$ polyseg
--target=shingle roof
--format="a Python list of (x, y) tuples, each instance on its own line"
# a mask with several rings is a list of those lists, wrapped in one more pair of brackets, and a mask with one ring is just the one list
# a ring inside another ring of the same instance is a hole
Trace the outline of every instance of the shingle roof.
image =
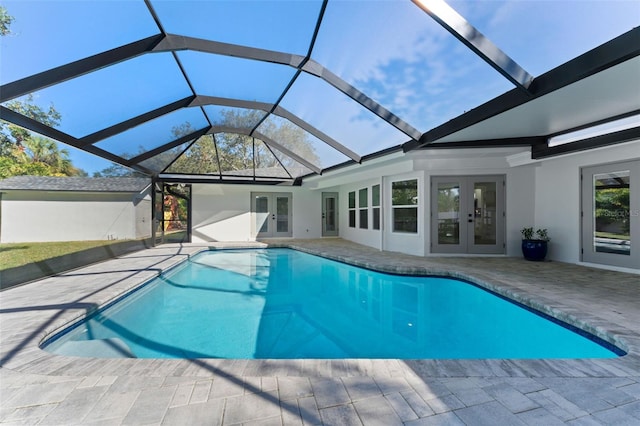
[(59, 191), (96, 192), (132, 192), (137, 193), (142, 191), (151, 183), (149, 179), (145, 178), (127, 177), (102, 177), (98, 178), (82, 177), (59, 177), (37, 176), (14, 176), (0, 181), (0, 191), (7, 190), (26, 190)]

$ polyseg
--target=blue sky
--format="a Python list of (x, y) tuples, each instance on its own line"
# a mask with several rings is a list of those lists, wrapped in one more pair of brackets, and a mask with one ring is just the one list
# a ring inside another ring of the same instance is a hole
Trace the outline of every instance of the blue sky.
[[(409, 0), (329, 1), (312, 58), (423, 132), (442, 123), (512, 88), (500, 75), (466, 49)], [(640, 24), (640, 2), (636, 0), (502, 1), (450, 1), (452, 6), (532, 75), (538, 75)], [(0, 39), (0, 79), (2, 84), (158, 33), (143, 1), (40, 1), (2, 1), (15, 20), (11, 35)], [(54, 105), (62, 115), (61, 130), (80, 137), (191, 94), (189, 87), (177, 77), (181, 73), (169, 53), (144, 56), (35, 93), (36, 102), (42, 106)], [(167, 32), (305, 55), (320, 5), (319, 1), (157, 1), (152, 1)], [(281, 102), (284, 107), (357, 152), (365, 155), (409, 139), (315, 77), (303, 75)], [(199, 94), (274, 102), (288, 82), (294, 68), (193, 52), (178, 53)], [(113, 148), (115, 153), (134, 152), (141, 146), (151, 149), (167, 140), (141, 140), (145, 137), (134, 132), (97, 145)], [(75, 164), (91, 173), (111, 163), (70, 148)], [(326, 149), (322, 153), (323, 167), (343, 159)], [(148, 126), (157, 130), (167, 127), (159, 123)]]

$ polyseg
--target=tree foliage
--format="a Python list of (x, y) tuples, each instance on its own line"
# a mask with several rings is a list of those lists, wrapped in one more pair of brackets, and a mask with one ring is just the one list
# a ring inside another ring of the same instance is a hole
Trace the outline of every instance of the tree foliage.
[(459, 188), (439, 188), (438, 193), (438, 212), (459, 212)]
[(628, 187), (599, 189), (595, 192), (595, 214), (596, 222), (599, 228), (603, 225), (617, 223), (620, 225), (620, 230), (624, 233), (628, 233), (630, 229), (630, 222), (629, 218), (630, 206), (630, 191), (628, 185)]
[(392, 183), (392, 205), (416, 205), (418, 201), (418, 186), (416, 178), (411, 180), (401, 181), (397, 181)]
[(144, 174), (140, 173), (116, 163), (112, 163), (111, 165), (99, 171), (93, 173), (92, 177), (146, 177)]
[[(214, 174), (252, 171), (254, 167), (258, 169), (280, 169), (284, 167), (290, 170), (302, 167), (299, 163), (256, 138), (239, 133), (227, 132), (213, 135), (206, 135), (201, 137), (182, 155), (176, 159), (167, 171), (176, 173), (199, 174)], [(272, 140), (302, 157), (314, 164), (321, 164), (313, 146), (309, 142), (308, 136), (304, 130), (285, 120), (271, 119), (265, 121), (260, 127), (260, 131)], [(221, 118), (217, 124), (227, 127), (244, 131), (251, 130), (261, 119), (264, 113), (260, 111), (246, 110), (221, 110)], [(188, 123), (173, 129), (176, 138), (194, 131)], [(169, 153), (173, 157), (176, 153)]]
[(11, 34), (10, 25), (14, 21), (14, 17), (10, 16), (6, 8), (0, 5), (0, 36), (5, 36)]
[[(72, 176), (85, 175), (85, 172), (73, 166), (68, 149), (61, 149), (55, 141), (36, 135), (27, 130), (13, 124), (0, 120), (0, 157), (2, 165), (0, 172), (0, 177), (4, 178), (19, 175), (66, 176)], [(33, 98), (30, 94), (25, 100), (15, 100), (7, 103), (7, 107), (21, 114), (52, 127), (58, 125), (61, 119), (60, 115), (52, 105), (45, 110), (33, 103)]]

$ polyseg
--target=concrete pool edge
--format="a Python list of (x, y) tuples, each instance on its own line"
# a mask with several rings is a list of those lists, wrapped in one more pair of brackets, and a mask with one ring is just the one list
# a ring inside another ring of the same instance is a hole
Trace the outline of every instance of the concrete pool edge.
[[(100, 374), (107, 375), (158, 375), (179, 376), (224, 375), (228, 374), (247, 376), (309, 376), (328, 377), (350, 375), (376, 375), (387, 376), (394, 373), (409, 374), (418, 372), (435, 377), (471, 377), (475, 376), (518, 377), (539, 377), (569, 375), (574, 377), (627, 376), (637, 374), (640, 364), (639, 349), (640, 336), (632, 331), (603, 321), (593, 315), (576, 313), (578, 322), (593, 322), (592, 327), (625, 342), (629, 354), (620, 358), (587, 360), (512, 360), (506, 359), (486, 360), (326, 360), (184, 360), (75, 358), (53, 355), (41, 350), (38, 344), (53, 333), (59, 331), (83, 313), (63, 311), (54, 320), (40, 330), (38, 338), (20, 348), (12, 350), (13, 356), (3, 363), (3, 367), (26, 373), (54, 375)], [(223, 245), (211, 246), (207, 245), (197, 246), (193, 245), (187, 252), (174, 255), (159, 268), (142, 268), (133, 276), (120, 282), (118, 294), (101, 303), (107, 303), (133, 287), (138, 286), (185, 259), (203, 250), (228, 248)], [(313, 251), (293, 242), (288, 244), (269, 244), (273, 247), (288, 247), (307, 252)], [(17, 337), (29, 330), (20, 330), (13, 339), (3, 339), (2, 353), (7, 354), (7, 345), (14, 343)], [(464, 271), (453, 271), (466, 279), (471, 278), (475, 281), (486, 281), (485, 277), (468, 277)], [(267, 247), (263, 244), (242, 244), (230, 248)], [(558, 310), (557, 303), (549, 308)], [(352, 259), (356, 267), (358, 259)], [(97, 299), (91, 303), (99, 303)]]

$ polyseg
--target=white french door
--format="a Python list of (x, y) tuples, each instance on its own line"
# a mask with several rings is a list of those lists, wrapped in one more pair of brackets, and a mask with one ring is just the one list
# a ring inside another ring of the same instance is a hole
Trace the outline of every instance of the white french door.
[(501, 175), (489, 176), (443, 176), (431, 178), (431, 252), (436, 253), (504, 254), (505, 250), (504, 233), (505, 210), (504, 189), (505, 176)]
[(640, 263), (640, 161), (624, 162), (583, 168), (581, 173), (582, 191), (582, 261), (639, 269)]
[(252, 233), (256, 238), (279, 237), (292, 237), (292, 193), (261, 193), (251, 192), (251, 211), (253, 219), (253, 226)]

